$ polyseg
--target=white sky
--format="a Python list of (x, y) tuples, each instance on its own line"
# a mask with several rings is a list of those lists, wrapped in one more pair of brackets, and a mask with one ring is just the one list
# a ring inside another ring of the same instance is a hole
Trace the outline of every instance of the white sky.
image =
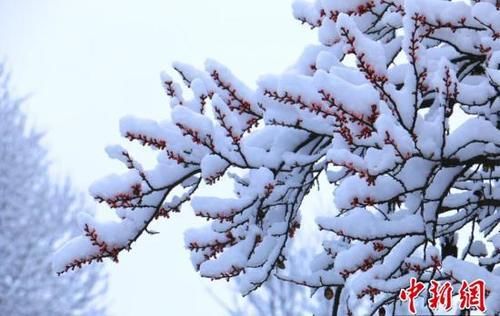
[[(129, 114), (152, 118), (164, 118), (169, 106), (159, 81), (159, 71), (166, 69), (175, 60), (201, 65), (208, 56), (225, 64), (248, 83), (253, 83), (259, 74), (280, 72), (297, 58), (305, 44), (314, 42), (314, 33), (293, 19), (291, 12), (291, 0), (160, 0), (156, 1), (112, 0), (0, 0), (0, 60), (5, 59), (12, 74), (12, 83), (18, 94), (34, 94), (26, 106), (32, 122), (47, 133), (46, 142), (59, 172), (70, 175), (82, 190), (86, 190), (92, 181), (116, 169), (116, 165), (103, 153), (105, 145), (119, 142), (118, 123), (120, 117)], [(205, 283), (194, 271), (190, 263), (188, 251), (183, 248), (183, 230), (193, 222), (190, 216), (178, 215), (173, 219), (153, 227), (162, 234), (141, 238), (131, 253), (122, 255), (120, 264), (111, 266), (110, 301), (114, 315), (221, 315), (221, 308), (206, 294)], [(224, 289), (224, 284), (213, 287), (216, 291)]]

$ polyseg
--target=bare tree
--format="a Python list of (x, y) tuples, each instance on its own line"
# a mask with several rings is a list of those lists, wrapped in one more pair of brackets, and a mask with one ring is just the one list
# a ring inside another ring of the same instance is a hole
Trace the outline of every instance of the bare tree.
[(59, 185), (50, 179), (46, 152), (40, 143), (42, 135), (27, 128), (26, 118), (19, 107), (23, 100), (14, 98), (9, 94), (6, 73), (0, 65), (0, 255), (0, 315), (20, 315), (103, 315), (104, 310), (96, 298), (104, 289), (105, 274), (96, 267), (85, 269), (82, 274), (69, 275), (63, 278), (57, 278), (51, 268), (50, 257), (55, 248), (75, 233), (75, 227), (70, 224), (76, 209), (84, 207), (68, 184)]

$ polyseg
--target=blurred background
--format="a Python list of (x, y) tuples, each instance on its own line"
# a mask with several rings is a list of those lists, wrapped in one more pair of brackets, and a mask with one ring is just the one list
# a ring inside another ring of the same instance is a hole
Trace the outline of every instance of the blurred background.
[[(42, 142), (53, 164), (49, 174), (58, 179), (68, 175), (77, 190), (86, 193), (91, 182), (107, 174), (119, 170), (117, 164), (108, 158), (104, 151), (105, 146), (119, 141), (118, 120), (125, 115), (162, 119), (166, 117), (168, 102), (159, 79), (160, 70), (168, 70), (172, 61), (181, 61), (201, 67), (206, 58), (213, 58), (229, 67), (234, 73), (252, 87), (260, 74), (280, 72), (295, 61), (306, 44), (315, 42), (315, 34), (292, 17), (291, 0), (253, 0), (156, 0), (0, 0), (0, 58), (10, 75), (11, 94), (30, 97), (22, 104), (22, 109), (27, 115), (29, 125), (45, 133)], [(136, 243), (132, 252), (121, 254), (119, 264), (105, 264), (110, 275), (107, 295), (99, 299), (108, 307), (110, 315), (220, 315), (224, 313), (223, 303), (213, 299), (213, 293), (224, 302), (234, 300), (225, 282), (211, 282), (200, 278), (191, 266), (188, 251), (184, 249), (183, 230), (193, 224), (193, 216), (187, 211), (167, 221), (159, 221), (152, 228), (161, 233), (153, 236), (144, 236)]]

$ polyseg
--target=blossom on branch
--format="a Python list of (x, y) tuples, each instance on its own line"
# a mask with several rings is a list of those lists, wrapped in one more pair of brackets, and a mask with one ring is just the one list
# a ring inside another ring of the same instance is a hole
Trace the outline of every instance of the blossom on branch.
[[(168, 75), (161, 76), (165, 89), (171, 100), (171, 109), (165, 122), (125, 118), (120, 126), (123, 136), (152, 148), (158, 155), (156, 167), (144, 171), (128, 153), (123, 161), (128, 169), (123, 175), (104, 178), (93, 186), (92, 191), (98, 200), (108, 203), (121, 219), (110, 222), (100, 222), (90, 217), (82, 217), (81, 226), (92, 228), (94, 238), (83, 235), (65, 246), (55, 258), (55, 265), (61, 273), (79, 264), (109, 257), (115, 259), (148, 229), (149, 223), (163, 214), (181, 211), (184, 203), (189, 202), (197, 215), (209, 220), (207, 227), (188, 230), (185, 238), (194, 266), (202, 276), (212, 279), (237, 279), (242, 293), (247, 294), (258, 288), (274, 274), (286, 280), (318, 290), (332, 289), (335, 294), (332, 314), (355, 315), (361, 308), (364, 314), (407, 312), (407, 307), (398, 301), (400, 290), (408, 287), (412, 278), (428, 285), (432, 280), (452, 282), (455, 296), (462, 280), (486, 280), (486, 310), (492, 314), (500, 312), (500, 279), (496, 268), (500, 260), (500, 237), (498, 233), (500, 194), (497, 185), (500, 175), (500, 5), (498, 1), (475, 1), (471, 3), (434, 0), (317, 0), (293, 5), (296, 18), (318, 30), (320, 44), (306, 49), (296, 64), (283, 74), (262, 76), (255, 91), (247, 87), (222, 65), (208, 60), (204, 71), (177, 62), (174, 66), (190, 96), (183, 95), (183, 88)], [(300, 225), (302, 201), (321, 179), (327, 179), (330, 184), (319, 189), (332, 194), (338, 213), (316, 219), (319, 229), (327, 233), (322, 252), (313, 262), (307, 277), (289, 275), (279, 267), (287, 256), (287, 247)], [(234, 183), (233, 197), (198, 195), (197, 188), (214, 185), (223, 179)], [(479, 241), (488, 244), (480, 251), (471, 245)]]

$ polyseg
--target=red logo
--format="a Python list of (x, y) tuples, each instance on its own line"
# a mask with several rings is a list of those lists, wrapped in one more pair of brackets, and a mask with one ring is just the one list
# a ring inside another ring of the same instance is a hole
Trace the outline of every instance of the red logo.
[(420, 282), (417, 282), (416, 278), (411, 278), (410, 281), (410, 287), (406, 289), (402, 289), (400, 293), (399, 298), (403, 301), (409, 301), (408, 305), (409, 307), (409, 311), (413, 314), (417, 313), (416, 312), (415, 303), (414, 301), (416, 297), (418, 297), (425, 287), (424, 283)]
[(437, 310), (442, 305), (446, 311), (451, 310), (452, 306), (453, 289), (450, 282), (446, 282), (440, 287), (440, 283), (434, 280), (431, 280), (431, 286), (429, 290), (430, 297), (428, 300), (428, 305), (431, 310)]
[[(460, 310), (471, 309), (486, 312), (485, 301), (486, 291), (485, 282), (480, 279), (469, 283), (465, 280), (461, 282), (460, 288), (458, 292), (459, 296), (459, 306)], [(430, 281), (429, 296), (427, 303), (430, 309), (434, 311), (444, 307), (445, 312), (452, 309), (453, 288), (451, 283), (447, 281), (441, 284), (434, 280)], [(409, 287), (400, 291), (399, 297), (402, 302), (408, 301), (408, 308), (411, 314), (416, 314), (415, 299), (422, 293), (425, 288), (425, 284), (419, 281), (415, 278), (411, 278)]]
[(482, 312), (486, 312), (485, 301), (485, 282), (482, 280), (477, 280), (469, 284), (464, 280), (461, 284), (459, 291), (460, 299), (460, 304), (459, 306), (461, 310), (466, 309), (475, 308)]

